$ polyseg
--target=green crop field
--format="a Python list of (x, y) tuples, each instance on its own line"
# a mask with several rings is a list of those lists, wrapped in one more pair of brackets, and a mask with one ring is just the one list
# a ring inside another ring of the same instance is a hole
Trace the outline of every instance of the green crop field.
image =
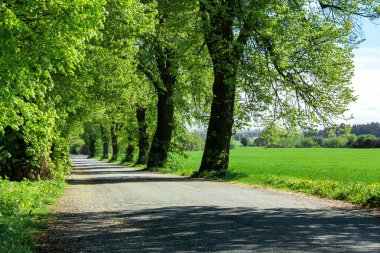
[[(312, 148), (308, 149), (294, 148), (285, 148), (281, 149), (271, 148), (239, 147), (230, 151), (230, 172), (224, 179), (230, 181), (255, 185), (262, 185), (272, 187), (298, 191), (329, 198), (346, 200), (353, 203), (371, 206), (379, 206), (380, 202), (380, 149), (344, 149)], [(188, 152), (189, 157), (179, 169), (171, 170), (166, 171), (184, 175), (190, 175), (198, 169), (201, 161), (202, 155), (201, 151)]]
[[(239, 147), (239, 148), (231, 150), (230, 159), (230, 167), (233, 171), (243, 173), (244, 176), (254, 180), (256, 176), (265, 176), (270, 175), (295, 177), (304, 179), (331, 180), (343, 182), (351, 182), (355, 181), (362, 182), (366, 184), (380, 183), (380, 149), (342, 149), (312, 148), (308, 149), (294, 148), (286, 148), (282, 149), (270, 148)], [(185, 167), (194, 170), (198, 169), (202, 156), (202, 152), (189, 152), (190, 157), (187, 161)]]

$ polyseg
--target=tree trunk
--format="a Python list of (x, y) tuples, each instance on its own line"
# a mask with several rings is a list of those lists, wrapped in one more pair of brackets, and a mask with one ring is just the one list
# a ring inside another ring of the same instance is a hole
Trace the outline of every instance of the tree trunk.
[(139, 151), (138, 158), (136, 164), (146, 164), (148, 159), (149, 142), (148, 137), (147, 131), (146, 112), (146, 108), (145, 108), (138, 105), (136, 107), (136, 115), (138, 123), (139, 139), (138, 143)]
[(94, 137), (90, 137), (89, 144), (89, 153), (88, 158), (93, 158), (95, 157), (96, 149), (96, 138)]
[(234, 1), (229, 2), (225, 2), (221, 8), (214, 9), (213, 5), (206, 3), (200, 3), (200, 9), (203, 14), (202, 18), (205, 23), (205, 39), (213, 64), (214, 81), (213, 86), (213, 97), (205, 147), (200, 168), (198, 173), (209, 171), (223, 172), (228, 169), (229, 157), (229, 149), (234, 119), (234, 109), (236, 88), (237, 70), (244, 46), (248, 38), (243, 28), (236, 40), (234, 40), (234, 32), (233, 28), (234, 14)]
[(147, 168), (162, 167), (166, 164), (171, 141), (173, 120), (174, 109), (172, 96), (164, 93), (159, 93), (158, 96), (157, 111), (158, 109), (157, 122), (157, 126), (150, 150), (148, 163)]
[(213, 90), (213, 98), (210, 118), (207, 133), (205, 148), (199, 172), (210, 171), (222, 171), (228, 169), (229, 157), (229, 149), (232, 131), (234, 111), (235, 87), (234, 77), (228, 77), (223, 73), (217, 70), (214, 81)]
[(135, 148), (133, 144), (131, 143), (133, 140), (132, 138), (128, 138), (129, 143), (126, 150), (126, 154), (123, 162), (132, 162), (134, 157), (134, 150)]
[(161, 48), (157, 44), (155, 49), (157, 56), (157, 65), (160, 75), (160, 82), (152, 81), (155, 87), (158, 95), (157, 110), (157, 125), (150, 151), (147, 168), (162, 167), (166, 165), (172, 134), (174, 114), (173, 92), (176, 81), (176, 74), (177, 68), (174, 64), (174, 59), (175, 59), (173, 50), (166, 48)]
[(115, 161), (116, 159), (117, 161), (118, 153), (118, 138), (116, 134), (116, 133), (119, 129), (119, 125), (113, 122), (112, 121), (111, 128), (111, 136), (112, 152), (112, 156), (111, 160)]
[(102, 126), (100, 126), (102, 142), (103, 147), (102, 154), (102, 159), (108, 159), (109, 157), (109, 141), (105, 128)]

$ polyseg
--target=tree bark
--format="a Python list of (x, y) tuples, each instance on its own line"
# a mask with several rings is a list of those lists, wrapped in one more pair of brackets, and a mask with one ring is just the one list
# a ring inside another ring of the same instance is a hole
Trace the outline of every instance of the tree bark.
[(91, 136), (89, 140), (89, 153), (88, 158), (92, 158), (95, 157), (96, 149), (96, 138)]
[(136, 164), (146, 164), (148, 159), (149, 143), (147, 131), (146, 112), (147, 109), (138, 105), (136, 107), (136, 115), (138, 123), (139, 139), (138, 143), (139, 151), (138, 158)]
[(157, 65), (160, 76), (160, 81), (152, 80), (158, 94), (157, 111), (157, 125), (150, 150), (147, 168), (162, 167), (166, 165), (172, 135), (174, 114), (173, 92), (176, 81), (176, 73), (177, 69), (174, 65), (174, 53), (171, 49), (165, 48), (161, 48), (157, 45), (155, 50), (156, 50)]
[(232, 77), (228, 78), (222, 73), (217, 73), (214, 80), (213, 91), (214, 96), (213, 98), (210, 118), (208, 127), (205, 147), (199, 172), (210, 171), (220, 171), (228, 169), (229, 157), (229, 148), (232, 132), (234, 110), (235, 88), (235, 84), (231, 82), (233, 79)]
[(118, 154), (118, 138), (116, 134), (116, 133), (119, 129), (119, 124), (112, 122), (110, 130), (111, 134), (112, 158), (110, 158), (114, 161), (117, 160)]
[(109, 140), (107, 135), (106, 130), (103, 126), (100, 126), (102, 142), (103, 147), (102, 154), (102, 159), (108, 159), (109, 157)]
[(126, 150), (126, 154), (123, 162), (132, 162), (134, 157), (134, 153), (135, 147), (131, 142), (134, 140), (132, 138), (128, 138), (129, 143)]
[(205, 147), (199, 172), (212, 171), (222, 172), (228, 169), (229, 157), (229, 149), (234, 119), (234, 109), (236, 89), (237, 74), (237, 70), (244, 46), (248, 38), (245, 33), (241, 30), (238, 38), (234, 40), (233, 20), (234, 22), (234, 1), (223, 3), (223, 8), (219, 7), (213, 10), (214, 6), (200, 3), (200, 8), (203, 15), (202, 18), (206, 25), (205, 40), (212, 60), (214, 77), (213, 90), (213, 97)]

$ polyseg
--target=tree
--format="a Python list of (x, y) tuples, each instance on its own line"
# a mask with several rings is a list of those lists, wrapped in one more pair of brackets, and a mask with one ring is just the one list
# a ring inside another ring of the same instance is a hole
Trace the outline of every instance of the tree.
[[(83, 45), (96, 35), (95, 31), (101, 26), (104, 1), (63, 1), (54, 1), (6, 1), (1, 3), (0, 8), (0, 134), (2, 144), (0, 158), (0, 175), (9, 176), (11, 180), (20, 180), (24, 178), (35, 179), (41, 177), (53, 175), (52, 170), (59, 167), (51, 157), (55, 149), (53, 144), (59, 140), (60, 131), (59, 124), (64, 120), (65, 116), (59, 108), (55, 97), (50, 97), (50, 93), (60, 82), (55, 82), (54, 77), (58, 75), (65, 76), (72, 76), (75, 69), (80, 63), (84, 56)], [(19, 151), (6, 144), (10, 138), (27, 154), (22, 160), (18, 159)], [(22, 173), (16, 173), (17, 167), (22, 168)], [(10, 169), (5, 171), (4, 167)]]
[(149, 141), (147, 130), (148, 127), (146, 119), (146, 112), (147, 108), (145, 108), (137, 104), (136, 107), (136, 116), (138, 124), (139, 140), (138, 142), (139, 152), (136, 164), (146, 164), (148, 159)]
[(264, 114), (271, 110), (275, 119), (284, 118), (294, 123), (306, 122), (310, 124), (317, 124), (321, 122), (329, 122), (331, 118), (342, 116), (347, 109), (348, 103), (354, 100), (350, 86), (350, 81), (353, 72), (352, 57), (352, 48), (356, 41), (353, 16), (358, 15), (374, 18), (378, 16), (377, 1), (344, 1), (336, 3), (320, 1), (236, 1), (200, 0), (199, 4), (203, 22), (204, 37), (213, 65), (214, 78), (213, 91), (213, 98), (205, 148), (199, 173), (206, 171), (222, 171), (228, 169), (229, 153), (228, 148), (233, 126), (235, 102), (237, 89), (244, 91), (252, 104), (251, 108), (259, 110), (258, 114)]
[(96, 124), (89, 122), (88, 122), (84, 124), (84, 131), (82, 135), (82, 139), (84, 140), (85, 144), (89, 151), (88, 158), (94, 158), (96, 154), (96, 142), (98, 138), (98, 130)]
[(118, 132), (120, 132), (122, 125), (123, 124), (112, 122), (110, 127), (111, 139), (112, 155), (111, 160), (116, 161), (118, 157), (119, 150), (118, 143)]
[(181, 81), (186, 82), (181, 78), (191, 71), (190, 63), (196, 65), (195, 59), (198, 55), (188, 54), (194, 50), (194, 47), (199, 46), (197, 50), (201, 49), (199, 37), (194, 31), (194, 27), (197, 20), (194, 20), (197, 11), (195, 2), (173, 1), (160, 0), (156, 2), (155, 28), (152, 33), (143, 35), (140, 40), (138, 57), (139, 63), (139, 69), (151, 83), (155, 89), (157, 97), (157, 115), (156, 128), (150, 149), (147, 168), (162, 167), (166, 164), (171, 145), (173, 130), (175, 123), (175, 102), (176, 96), (175, 91), (179, 90), (183, 91), (182, 96), (186, 93), (186, 89), (182, 89)]
[(241, 144), (246, 147), (247, 145), (248, 147), (251, 143), (251, 141), (249, 137), (244, 136), (240, 141)]

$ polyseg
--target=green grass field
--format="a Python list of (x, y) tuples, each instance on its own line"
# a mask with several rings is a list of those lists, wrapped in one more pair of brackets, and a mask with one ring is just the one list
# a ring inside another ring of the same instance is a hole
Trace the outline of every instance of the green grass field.
[[(231, 150), (230, 157), (230, 169), (236, 172), (245, 174), (244, 176), (254, 180), (255, 176), (266, 176), (270, 175), (295, 177), (304, 179), (323, 180), (332, 180), (346, 183), (356, 181), (367, 184), (380, 183), (380, 149), (342, 149), (312, 148), (308, 149), (294, 148), (282, 148), (284, 149), (268, 148), (241, 147)], [(203, 152), (198, 152), (189, 152), (190, 157), (186, 162), (185, 167), (192, 170), (198, 170)]]
[[(271, 148), (239, 147), (230, 151), (230, 176), (226, 176), (225, 180), (230, 181), (254, 185), (262, 185), (272, 187), (298, 191), (329, 198), (345, 200), (358, 204), (369, 206), (380, 206), (380, 149), (344, 149), (312, 148), (308, 149), (296, 148)], [(202, 155), (202, 151), (196, 152), (188, 152), (189, 157), (183, 164), (180, 169), (167, 169), (163, 172), (172, 172), (184, 175), (190, 175), (198, 169), (201, 161)]]

